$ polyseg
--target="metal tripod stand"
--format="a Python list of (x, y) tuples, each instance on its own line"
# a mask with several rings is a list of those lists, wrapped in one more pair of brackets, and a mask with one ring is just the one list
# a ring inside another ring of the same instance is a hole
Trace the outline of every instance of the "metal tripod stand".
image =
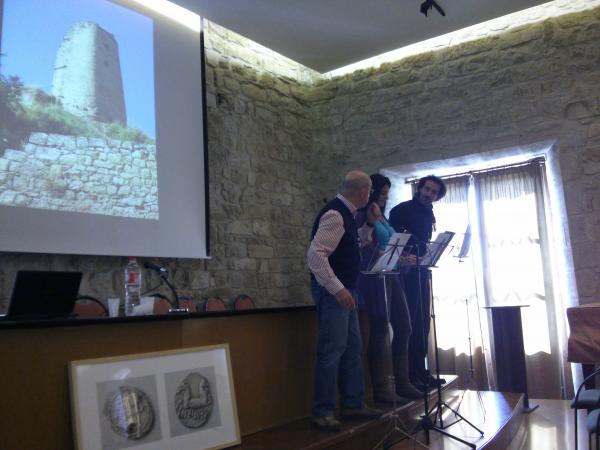
[[(424, 413), (418, 426), (424, 431), (426, 439), (426, 443), (430, 444), (430, 431), (435, 431), (441, 434), (464, 444), (470, 448), (476, 449), (476, 445), (450, 433), (445, 429), (459, 422), (463, 421), (469, 425), (483, 436), (484, 432), (469, 421), (456, 410), (443, 401), (440, 379), (439, 357), (435, 310), (434, 302), (430, 300), (430, 315), (432, 324), (434, 343), (434, 352), (436, 368), (437, 399), (434, 406), (430, 409), (429, 406), (429, 393), (427, 376), (425, 379), (424, 402)], [(417, 255), (417, 265), (418, 277), (419, 309), (425, 318), (426, 316), (423, 310), (422, 293), (421, 267)], [(444, 424), (443, 416), (444, 408), (452, 412), (457, 419), (450, 423)], [(425, 322), (423, 320), (423, 325), (421, 329), (423, 340), (426, 344)], [(431, 278), (428, 273), (429, 294), (431, 297)]]
[[(467, 323), (468, 340), (469, 350), (469, 388), (471, 388), (474, 384), (475, 386), (474, 390), (476, 391), (479, 404), (481, 408), (484, 422), (485, 422), (486, 414), (485, 406), (479, 389), (476, 385), (474, 377), (475, 372), (474, 368), (473, 357), (473, 351), (471, 331), (470, 323), (469, 304), (468, 299), (465, 299), (465, 303)], [(463, 391), (461, 398), (458, 403), (457, 409), (459, 408), (464, 398), (466, 391)]]
[[(395, 234), (387, 243), (385, 252), (379, 256), (378, 251), (374, 251), (368, 265), (369, 270), (361, 272), (366, 275), (377, 275), (382, 283), (384, 299), (385, 313), (385, 326), (388, 327), (388, 339), (391, 339), (391, 333), (389, 333), (390, 313), (391, 308), (388, 296), (388, 282), (387, 278), (390, 276), (397, 276), (401, 273), (395, 270), (400, 259), (402, 250), (410, 235)], [(430, 448), (419, 441), (411, 434), (406, 431), (406, 427), (402, 422), (397, 412), (396, 385), (395, 375), (389, 375), (390, 384), (394, 387), (392, 406), (392, 411), (388, 418), (389, 422), (387, 430), (381, 438), (373, 448), (375, 450), (381, 447), (386, 449), (397, 442), (402, 439), (410, 439), (416, 444), (428, 449)], [(396, 434), (403, 436), (390, 444), (387, 443)]]
[[(387, 449), (403, 438), (407, 438), (426, 449), (431, 449), (429, 447), (417, 439), (406, 431), (407, 427), (402, 422), (397, 412), (397, 404), (395, 388), (396, 384), (394, 375), (393, 374), (389, 376), (390, 384), (394, 387), (394, 391), (392, 407), (392, 411), (389, 417), (389, 424), (386, 432), (373, 448), (373, 450), (380, 448)], [(387, 291), (387, 285), (386, 276), (397, 276), (400, 272), (390, 272), (382, 271), (377, 273), (383, 284), (383, 290), (385, 303), (386, 321), (386, 326), (389, 327), (390, 319), (390, 309)], [(396, 434), (400, 434), (402, 437), (401, 439), (397, 439), (392, 443), (386, 446), (386, 442)], [(391, 340), (391, 338), (389, 331), (388, 335)]]

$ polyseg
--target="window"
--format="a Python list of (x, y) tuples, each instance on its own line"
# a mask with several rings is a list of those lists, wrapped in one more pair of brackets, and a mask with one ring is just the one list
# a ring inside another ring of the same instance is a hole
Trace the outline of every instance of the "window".
[[(546, 219), (544, 161), (537, 158), (525, 164), (482, 171), (447, 178), (447, 195), (434, 205), (437, 232), (449, 230), (456, 233), (451, 247), (433, 270), (433, 290), (437, 320), (438, 346), (442, 350), (441, 369), (468, 374), (469, 354), (481, 355), (483, 347), (488, 350), (487, 312), (480, 308), (485, 305), (521, 304), (530, 306), (522, 309), (523, 330), (528, 369), (530, 396), (541, 398), (561, 398), (561, 356), (557, 346), (553, 282), (549, 249), (550, 241)], [(488, 372), (482, 377), (494, 387), (491, 377), (490, 354), (486, 350), (486, 364), (476, 357), (474, 370)], [(544, 382), (533, 382), (535, 374), (544, 373)], [(461, 247), (469, 250), (466, 257), (458, 258)], [(487, 384), (479, 379), (479, 387), (483, 388)]]

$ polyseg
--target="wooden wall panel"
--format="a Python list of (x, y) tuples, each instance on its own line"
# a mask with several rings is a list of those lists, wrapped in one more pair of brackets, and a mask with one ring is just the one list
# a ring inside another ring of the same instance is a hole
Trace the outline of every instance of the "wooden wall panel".
[(182, 335), (184, 346), (197, 346), (213, 344), (229, 343), (241, 434), (245, 435), (277, 425), (286, 423), (309, 415), (312, 401), (317, 328), (316, 311), (301, 311), (293, 314), (287, 313), (271, 313), (248, 316), (220, 317), (210, 320), (184, 321)]
[(0, 355), (1, 361), (0, 384), (3, 388), (2, 405), (0, 409), (0, 433), (2, 437), (0, 449), (9, 450), (72, 449), (73, 445), (68, 378), (68, 365), (71, 360), (76, 360), (172, 349), (181, 347), (180, 321), (168, 322), (114, 323), (99, 325), (41, 328), (0, 329)]
[(265, 312), (174, 320), (143, 322), (107, 322), (102, 324), (35, 328), (0, 328), (0, 386), (4, 387), (0, 409), (0, 450), (29, 450), (52, 449), (68, 450), (73, 448), (68, 376), (69, 361), (167, 350), (229, 342), (240, 426), (242, 435), (309, 415), (312, 396), (316, 329), (316, 313), (311, 310), (289, 310), (276, 312)]

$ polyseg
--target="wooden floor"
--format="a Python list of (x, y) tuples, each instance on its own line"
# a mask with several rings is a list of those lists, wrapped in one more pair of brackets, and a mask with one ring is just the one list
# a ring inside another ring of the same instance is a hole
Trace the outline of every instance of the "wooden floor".
[[(312, 428), (307, 418), (263, 431), (242, 438), (242, 444), (236, 448), (247, 450), (263, 450), (267, 449), (288, 450), (326, 449), (331, 450), (359, 450), (375, 448), (380, 441), (385, 438), (384, 447), (389, 448), (393, 445), (395, 450), (413, 449), (417, 442), (405, 436), (413, 436), (422, 442), (427, 441), (423, 429), (423, 418), (425, 407), (422, 400), (400, 406), (395, 411), (391, 406), (386, 407), (384, 415), (375, 421), (345, 420), (341, 431), (337, 433), (328, 433)], [(517, 433), (522, 421), (523, 398), (521, 394), (509, 393), (464, 391), (456, 389), (456, 376), (447, 376), (448, 382), (444, 387), (442, 395), (443, 403), (437, 408), (437, 394), (434, 390), (430, 397), (428, 411), (441, 411), (442, 423), (439, 422), (439, 416), (432, 413), (429, 417), (436, 419), (436, 426), (479, 449), (492, 450), (504, 450)], [(430, 430), (430, 447), (437, 449), (450, 449), (469, 448), (465, 444), (450, 438), (444, 438), (442, 434), (434, 430)], [(457, 422), (455, 411), (465, 419)], [(471, 422), (477, 429), (466, 423)], [(482, 436), (478, 430), (484, 431)]]
[[(539, 408), (529, 414), (523, 412), (523, 395), (511, 393), (463, 391), (450, 388), (443, 393), (442, 422), (444, 431), (475, 446), (476, 450), (574, 450), (573, 413), (567, 400), (531, 400), (530, 405), (539, 404)], [(424, 431), (416, 429), (422, 424), (421, 418), (424, 408), (422, 401), (400, 407), (397, 411), (398, 420), (393, 419), (393, 410), (389, 409), (381, 419), (373, 421), (346, 421), (341, 433), (325, 433), (310, 427), (308, 418), (243, 438), (240, 449), (257, 450), (273, 449), (282, 450), (308, 449), (363, 450), (374, 449), (379, 441), (386, 437), (384, 448), (392, 450), (409, 450), (427, 448), (434, 450), (450, 450), (469, 449), (468, 445), (434, 430), (429, 430), (430, 440), (427, 445)], [(587, 449), (587, 434), (585, 430), (585, 412), (580, 412), (579, 449)], [(457, 421), (453, 410), (484, 432), (483, 436), (464, 420)], [(406, 432), (416, 439), (406, 438)], [(432, 405), (437, 401), (433, 396)], [(439, 415), (435, 424), (439, 425)], [(393, 430), (394, 423), (397, 428)]]
[[(438, 429), (429, 431), (429, 444), (426, 443), (425, 431), (420, 431), (414, 435), (421, 445), (408, 438), (390, 448), (394, 450), (406, 450), (414, 448), (426, 448), (425, 445), (433, 450), (453, 450), (473, 448), (468, 443), (478, 449), (493, 450), (502, 450), (507, 448), (522, 424), (523, 397), (519, 394), (494, 392), (460, 391), (448, 391), (444, 397), (445, 405), (441, 406), (442, 414), (442, 423), (439, 422), (439, 415), (436, 424)], [(453, 436), (451, 438), (438, 430), (440, 430)], [(457, 421), (460, 417), (464, 419)]]
[[(459, 412), (472, 419), (473, 423), (485, 431), (486, 437), (477, 441), (472, 429), (464, 423), (460, 423), (453, 425), (446, 430), (453, 434), (477, 445), (477, 449), (520, 450), (570, 450), (575, 448), (574, 438), (573, 413), (569, 406), (570, 400), (531, 400), (530, 405), (539, 404), (539, 408), (528, 414), (522, 414), (519, 426), (512, 432), (502, 429), (503, 415), (503, 410), (507, 410), (506, 405), (498, 404), (494, 411), (494, 406), (488, 406), (492, 397), (500, 393), (486, 392), (480, 392), (484, 401), (486, 417), (478, 417), (478, 412), (483, 410), (478, 404), (476, 392), (468, 391)], [(467, 449), (470, 448), (450, 438), (434, 432), (431, 437), (429, 448), (433, 450), (444, 450)], [(588, 449), (588, 438), (585, 429), (585, 412), (579, 411), (578, 450)], [(406, 440), (390, 448), (394, 450), (417, 449), (424, 447)], [(424, 443), (423, 433), (417, 433), (416, 438)]]
[[(522, 439), (520, 443), (516, 438), (512, 450), (569, 450), (575, 448), (574, 435), (574, 415), (569, 406), (570, 400), (534, 400), (530, 402), (541, 406), (532, 413), (524, 416), (523, 424), (518, 437)], [(580, 411), (578, 417), (578, 450), (588, 449), (588, 437), (585, 429), (586, 411)]]

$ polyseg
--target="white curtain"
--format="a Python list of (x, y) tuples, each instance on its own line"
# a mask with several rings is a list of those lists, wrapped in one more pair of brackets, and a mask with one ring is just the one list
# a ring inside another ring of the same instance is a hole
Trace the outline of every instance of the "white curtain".
[[(523, 330), (528, 379), (529, 394), (530, 398), (562, 398), (566, 365), (561, 350), (560, 339), (566, 339), (562, 326), (557, 326), (557, 320), (563, 320), (563, 315), (557, 316), (554, 295), (550, 243), (546, 221), (545, 192), (542, 163), (536, 161), (526, 165), (483, 172), (447, 180), (448, 194), (434, 206), (438, 231), (455, 230), (454, 249), (447, 253), (433, 273), (433, 288), (440, 353), (440, 370), (461, 375), (463, 387), (496, 388), (491, 362), (487, 314), (481, 307), (485, 305), (530, 305), (522, 309)], [(467, 257), (463, 259), (457, 257), (467, 228), (470, 232), (472, 245)]]
[[(470, 245), (473, 241), (469, 207), (469, 177), (459, 177), (445, 180), (447, 188), (446, 196), (435, 205), (436, 232), (453, 231), (455, 235), (448, 249), (432, 271), (434, 304), (436, 319), (436, 326), (441, 372), (459, 374), (459, 387), (483, 390), (488, 387), (487, 376), (488, 371), (485, 366), (483, 337), (485, 337), (480, 319), (480, 307), (474, 273)], [(435, 354), (432, 347), (429, 353), (431, 365), (436, 367)]]

